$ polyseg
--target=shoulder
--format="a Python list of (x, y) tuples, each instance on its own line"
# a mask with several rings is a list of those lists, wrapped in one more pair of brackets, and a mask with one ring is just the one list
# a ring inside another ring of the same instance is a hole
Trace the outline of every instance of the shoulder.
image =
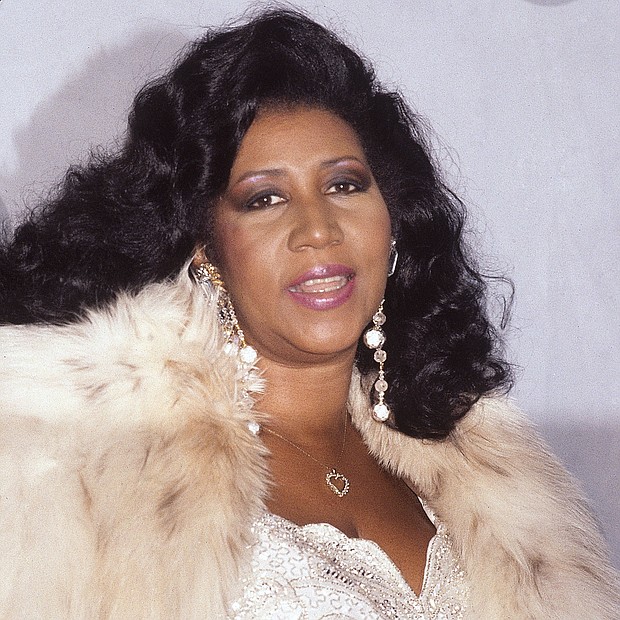
[(489, 617), (505, 617), (485, 602), (493, 591), (497, 593), (496, 600), (512, 601), (505, 608), (516, 617), (577, 619), (582, 617), (585, 609), (591, 618), (610, 620), (620, 615), (620, 580), (609, 562), (608, 553), (597, 523), (579, 485), (551, 452), (532, 424), (509, 399), (483, 399), (459, 426), (451, 439), (454, 451), (463, 454), (457, 464), (465, 474), (452, 470), (453, 495), (470, 516), (464, 520), (454, 513), (459, 508), (445, 498), (444, 503), (452, 513), (452, 526), (460, 532), (464, 553), (474, 559), (468, 563), (480, 587), (477, 605), (490, 611)]
[(581, 619), (586, 608), (596, 620), (613, 620), (620, 611), (619, 578), (610, 565), (600, 532), (579, 487), (550, 451), (531, 423), (508, 398), (489, 397), (481, 400), (458, 424), (449, 437), (441, 441), (420, 440), (404, 436), (373, 421), (361, 395), (357, 393), (355, 420), (373, 453), (389, 468), (410, 481), (450, 533), (455, 551), (471, 585), (474, 616), (500, 620), (516, 618), (555, 618), (565, 620)]
[[(135, 295), (122, 295), (111, 305), (90, 313), (81, 321), (65, 326), (0, 327), (0, 348), (4, 360), (0, 372), (0, 455), (3, 502), (0, 508), (0, 547), (15, 559), (14, 570), (6, 562), (1, 570), (0, 615), (12, 605), (34, 617), (45, 613), (37, 604), (58, 612), (58, 617), (71, 617), (62, 605), (101, 604), (106, 617), (146, 617), (149, 608), (158, 610), (160, 617), (192, 617), (196, 609), (205, 617), (218, 617), (237, 580), (235, 574), (246, 551), (250, 520), (262, 510), (267, 481), (262, 445), (246, 429), (253, 412), (242, 398), (236, 362), (224, 351), (217, 326), (216, 308), (182, 281), (149, 286)], [(118, 584), (113, 594), (104, 594), (96, 589), (102, 584)], [(193, 597), (191, 583), (200, 583), (203, 589)], [(171, 565), (183, 568), (171, 573)]]
[[(157, 411), (167, 409), (193, 379), (208, 385), (214, 399), (218, 399), (218, 383), (223, 396), (238, 380), (235, 361), (224, 352), (217, 324), (216, 308), (190, 287), (185, 275), (174, 282), (149, 285), (136, 294), (122, 293), (110, 304), (87, 313), (85, 317), (70, 324), (55, 326), (42, 324), (0, 327), (0, 347), (3, 363), (0, 372), (0, 397), (4, 412), (28, 415), (55, 422), (69, 420), (78, 414), (82, 419), (84, 410), (104, 408), (108, 421), (119, 416), (123, 423), (157, 421)], [(158, 402), (159, 406), (147, 411), (132, 405), (145, 401)]]

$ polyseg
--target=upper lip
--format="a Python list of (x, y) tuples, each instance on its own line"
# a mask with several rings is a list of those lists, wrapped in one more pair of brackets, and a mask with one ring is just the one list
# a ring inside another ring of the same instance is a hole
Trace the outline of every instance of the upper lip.
[(355, 274), (353, 269), (344, 265), (338, 264), (328, 264), (324, 265), (318, 265), (309, 269), (288, 285), (288, 289), (298, 286), (310, 280), (326, 278), (337, 276), (351, 277)]

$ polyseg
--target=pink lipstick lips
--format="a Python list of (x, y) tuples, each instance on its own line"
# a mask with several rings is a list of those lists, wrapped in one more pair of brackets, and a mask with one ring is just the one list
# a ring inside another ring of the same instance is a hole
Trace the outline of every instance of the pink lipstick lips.
[(326, 310), (336, 308), (345, 303), (353, 292), (355, 275), (352, 269), (343, 265), (335, 264), (317, 266), (304, 273), (287, 287), (287, 291), (295, 301), (306, 307), (316, 310)]

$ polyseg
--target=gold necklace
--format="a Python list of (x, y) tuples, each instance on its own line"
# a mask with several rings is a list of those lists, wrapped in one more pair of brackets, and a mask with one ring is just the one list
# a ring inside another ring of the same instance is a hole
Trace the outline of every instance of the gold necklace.
[[(325, 479), (326, 484), (331, 491), (339, 497), (343, 497), (348, 493), (350, 486), (348, 478), (334, 468), (326, 465), (317, 459), (305, 450), (287, 438), (275, 431), (267, 427), (263, 427), (264, 430), (284, 441), (318, 464), (328, 470)], [(343, 456), (346, 440), (348, 421), (348, 416), (345, 412), (345, 420), (343, 438), (341, 450), (336, 464), (338, 464)], [(337, 487), (335, 482), (342, 482), (342, 488)]]

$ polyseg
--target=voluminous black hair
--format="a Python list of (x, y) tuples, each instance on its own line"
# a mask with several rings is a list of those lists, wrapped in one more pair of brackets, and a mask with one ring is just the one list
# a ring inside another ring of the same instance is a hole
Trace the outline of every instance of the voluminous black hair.
[[(170, 72), (145, 87), (135, 98), (123, 147), (114, 154), (93, 156), (88, 164), (70, 169), (55, 196), (35, 210), (0, 254), (0, 320), (11, 323), (66, 322), (79, 316), (85, 309), (109, 302), (120, 290), (134, 289), (176, 275), (199, 243), (211, 244), (209, 206), (227, 185), (229, 173), (242, 138), (260, 109), (275, 105), (317, 106), (337, 114), (356, 130), (389, 209), (399, 254), (397, 273), (388, 280), (385, 305), (386, 314), (388, 402), (394, 413), (396, 427), (404, 433), (421, 438), (443, 438), (483, 394), (508, 388), (511, 372), (499, 354), (497, 337), (485, 311), (485, 283), (466, 251), (463, 234), (465, 212), (461, 203), (446, 187), (432, 162), (420, 122), (398, 94), (382, 89), (369, 65), (329, 31), (300, 13), (272, 9), (239, 26), (210, 32), (193, 44)], [(358, 347), (358, 365), (363, 374), (377, 367), (370, 352), (362, 345)]]

